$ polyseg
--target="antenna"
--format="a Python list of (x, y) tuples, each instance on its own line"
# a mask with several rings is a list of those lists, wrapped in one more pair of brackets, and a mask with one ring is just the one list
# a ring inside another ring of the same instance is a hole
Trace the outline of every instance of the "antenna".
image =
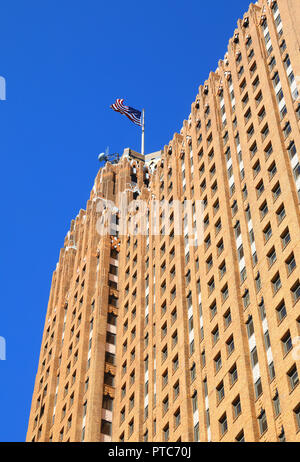
[(99, 163), (100, 162), (105, 162), (118, 163), (119, 161), (119, 157), (120, 157), (118, 153), (109, 154), (109, 146), (107, 146), (105, 150), (105, 152), (100, 153), (98, 156)]

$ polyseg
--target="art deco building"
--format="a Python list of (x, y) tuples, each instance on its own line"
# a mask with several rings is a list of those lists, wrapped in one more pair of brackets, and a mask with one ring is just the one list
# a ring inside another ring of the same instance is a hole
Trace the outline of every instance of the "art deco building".
[[(116, 163), (107, 163), (98, 173), (86, 209), (80, 211), (65, 239), (53, 277), (28, 428), (27, 441), (184, 441), (261, 441), (300, 441), (300, 163), (300, 109), (297, 85), (300, 80), (300, 2), (296, 0), (260, 0), (239, 20), (225, 56), (200, 88), (188, 119), (164, 150), (144, 157), (128, 148)], [(200, 202), (202, 219), (200, 228), (195, 216)]]

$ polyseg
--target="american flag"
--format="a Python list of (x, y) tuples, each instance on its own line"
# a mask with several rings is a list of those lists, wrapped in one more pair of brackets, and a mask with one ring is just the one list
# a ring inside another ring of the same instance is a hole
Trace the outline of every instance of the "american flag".
[(128, 117), (131, 121), (137, 125), (142, 126), (142, 115), (141, 111), (138, 110), (128, 106), (123, 105), (124, 99), (116, 99), (116, 102), (109, 107), (113, 109), (113, 110), (122, 114), (123, 114)]

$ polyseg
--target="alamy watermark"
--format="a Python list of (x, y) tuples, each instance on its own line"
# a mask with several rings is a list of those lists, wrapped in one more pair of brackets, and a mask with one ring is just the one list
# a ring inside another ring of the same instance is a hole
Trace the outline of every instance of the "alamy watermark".
[(137, 236), (184, 236), (185, 246), (198, 246), (203, 242), (204, 226), (203, 214), (204, 210), (204, 203), (200, 200), (186, 200), (182, 202), (178, 200), (174, 200), (170, 202), (153, 199), (149, 202), (138, 199), (132, 201), (128, 203), (126, 192), (119, 193), (118, 202), (118, 207), (111, 201), (103, 199), (99, 199), (96, 209), (101, 215), (97, 221), (96, 228), (99, 235), (126, 236), (130, 235)]
[(6, 360), (6, 343), (5, 338), (0, 336), (0, 361), (2, 360)]
[(0, 100), (6, 100), (6, 81), (4, 77), (0, 76)]

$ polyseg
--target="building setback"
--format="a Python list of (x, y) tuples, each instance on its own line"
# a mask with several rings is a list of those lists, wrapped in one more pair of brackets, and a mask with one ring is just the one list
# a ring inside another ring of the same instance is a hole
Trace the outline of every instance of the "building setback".
[[(144, 157), (128, 148), (115, 163), (108, 162), (99, 171), (86, 207), (71, 224), (53, 276), (26, 441), (172, 441), (225, 441), (300, 441), (300, 212), (300, 96), (300, 4), (298, 0), (259, 0), (238, 22), (224, 58), (200, 88), (189, 117), (164, 150)], [(197, 242), (191, 239), (190, 224), (196, 225), (196, 209), (200, 202), (203, 227), (196, 232)]]

